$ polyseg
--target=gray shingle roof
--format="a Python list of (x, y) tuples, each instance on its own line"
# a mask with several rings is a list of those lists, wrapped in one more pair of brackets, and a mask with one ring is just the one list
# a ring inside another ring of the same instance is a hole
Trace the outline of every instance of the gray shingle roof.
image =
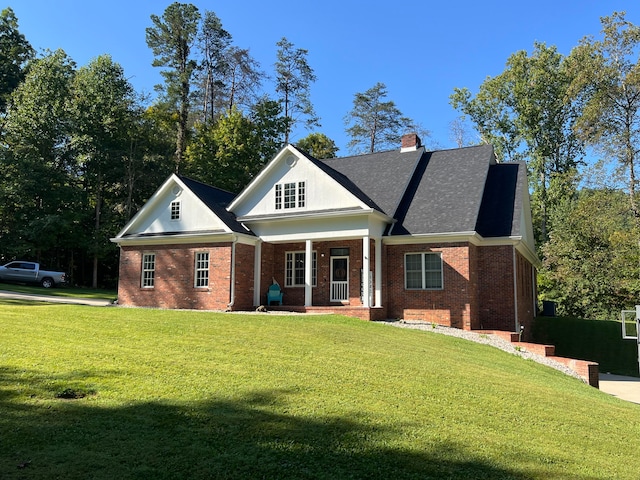
[(405, 194), (401, 207), (396, 213), (397, 224), (391, 230), (391, 235), (448, 233), (475, 231), (490, 165), (495, 164), (495, 159), (492, 147), (487, 145), (457, 149), (428, 152), (422, 157), (424, 172), (419, 178), (414, 178), (415, 182)]
[(409, 184), (415, 171), (418, 167), (424, 152), (424, 147), (417, 150), (403, 153), (398, 150), (362, 155), (321, 160), (321, 162), (335, 170), (348, 179), (377, 204), (379, 210), (391, 217), (395, 215), (403, 195)]
[(254, 235), (236, 220), (236, 216), (232, 213), (226, 210), (226, 208), (236, 196), (235, 194), (222, 190), (183, 176), (179, 176), (180, 180), (211, 210), (234, 232)]

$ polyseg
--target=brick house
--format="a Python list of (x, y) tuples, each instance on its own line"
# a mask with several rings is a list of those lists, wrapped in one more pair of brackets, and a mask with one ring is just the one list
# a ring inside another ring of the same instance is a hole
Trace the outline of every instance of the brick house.
[(497, 163), (491, 145), (436, 151), (426, 151), (415, 134), (404, 135), (400, 150), (319, 161), (291, 144), (282, 149), (238, 196), (181, 176), (172, 175), (112, 241), (121, 246), (118, 300), (120, 305), (223, 310), (249, 310), (264, 304), (267, 287), (277, 281), (284, 293), (282, 310), (335, 312), (370, 320), (396, 318), (427, 321), (465, 329), (490, 329), (516, 331), (533, 320), (536, 309), (535, 268), (539, 262), (535, 253), (525, 165), (519, 162)]

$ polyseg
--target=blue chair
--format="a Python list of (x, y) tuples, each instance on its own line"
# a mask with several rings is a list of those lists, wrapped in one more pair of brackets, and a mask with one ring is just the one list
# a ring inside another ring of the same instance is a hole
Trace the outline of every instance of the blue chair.
[(283, 293), (280, 288), (279, 284), (272, 284), (269, 288), (267, 294), (267, 307), (273, 302), (278, 302), (279, 305), (282, 305)]

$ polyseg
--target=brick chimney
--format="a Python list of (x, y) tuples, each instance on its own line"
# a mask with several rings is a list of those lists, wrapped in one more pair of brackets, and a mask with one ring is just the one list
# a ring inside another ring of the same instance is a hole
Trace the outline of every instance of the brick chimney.
[(414, 151), (421, 147), (421, 141), (419, 137), (416, 133), (410, 133), (402, 136), (401, 143), (401, 152)]

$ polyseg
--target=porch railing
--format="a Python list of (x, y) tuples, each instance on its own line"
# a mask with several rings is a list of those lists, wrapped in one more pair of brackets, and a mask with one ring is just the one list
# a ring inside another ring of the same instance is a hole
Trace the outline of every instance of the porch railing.
[(331, 285), (331, 301), (346, 301), (349, 299), (348, 294), (348, 281), (333, 281)]

